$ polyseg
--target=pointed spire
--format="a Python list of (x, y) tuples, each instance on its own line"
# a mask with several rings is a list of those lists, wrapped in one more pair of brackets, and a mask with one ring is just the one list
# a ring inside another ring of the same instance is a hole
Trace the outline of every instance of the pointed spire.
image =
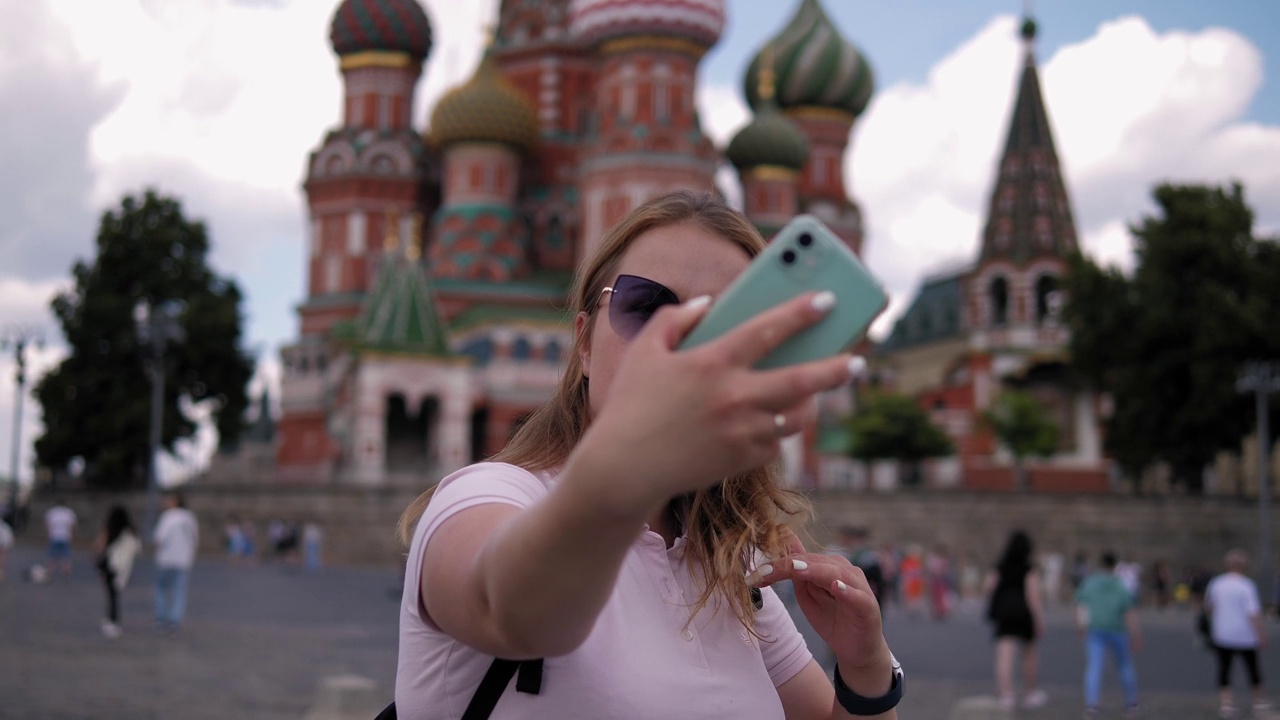
[(1026, 43), (1026, 62), (1021, 74), (1006, 141), (988, 211), (980, 260), (1004, 259), (1023, 264), (1040, 257), (1065, 257), (1076, 249), (1077, 243), (1075, 227), (1041, 89), (1032, 45), (1037, 27), (1029, 12), (1019, 32)]
[(440, 356), (449, 355), (446, 331), (438, 310), (434, 291), (420, 263), (410, 257), (417, 243), (410, 243), (410, 250), (404, 255), (389, 253), (384, 256), (384, 261), (359, 323), (359, 343), (369, 349)]

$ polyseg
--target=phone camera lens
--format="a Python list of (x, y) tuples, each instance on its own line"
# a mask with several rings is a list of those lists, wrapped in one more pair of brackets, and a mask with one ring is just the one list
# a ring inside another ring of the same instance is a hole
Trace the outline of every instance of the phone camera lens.
[(810, 233), (806, 232), (798, 235), (798, 243), (803, 247), (808, 247), (813, 243), (813, 239)]
[(783, 263), (789, 265), (794, 263), (796, 259), (796, 255), (794, 251), (790, 250), (787, 250), (782, 253), (782, 259)]

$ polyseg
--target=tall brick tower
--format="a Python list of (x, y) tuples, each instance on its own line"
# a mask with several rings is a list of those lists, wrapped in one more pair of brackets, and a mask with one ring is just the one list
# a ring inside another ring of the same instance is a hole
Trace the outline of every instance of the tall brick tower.
[(327, 414), (324, 375), (336, 354), (328, 336), (336, 323), (357, 319), (385, 250), (399, 251), (422, 219), (419, 197), (423, 178), (424, 143), (411, 124), (414, 89), (433, 41), (427, 14), (415, 0), (344, 0), (334, 14), (329, 37), (344, 80), (342, 124), (329, 132), (309, 159), (305, 184), (310, 222), (307, 259), (308, 295), (298, 309), (301, 330), (296, 344), (282, 349), (284, 372), (277, 458), (283, 473), (312, 476), (328, 465), (337, 451), (326, 423)]
[(718, 40), (725, 21), (723, 0), (574, 0), (571, 4), (571, 32), (599, 53), (600, 73), (595, 86), (595, 102), (584, 137), (585, 144), (580, 169), (582, 224), (581, 256), (585, 256), (604, 233), (633, 208), (662, 193), (679, 188), (713, 190), (719, 154), (699, 126), (694, 97), (698, 63), (707, 50)]
[(775, 101), (808, 141), (808, 159), (798, 182), (801, 210), (818, 216), (848, 243), (855, 253), (861, 255), (863, 232), (861, 211), (857, 203), (848, 196), (844, 181), (844, 160), (852, 126), (869, 102), (874, 89), (872, 69), (859, 50), (843, 38), (817, 0), (802, 0), (796, 13), (785, 28), (758, 53), (750, 64), (744, 79), (744, 92), (750, 106), (759, 114), (765, 102), (760, 93), (766, 51), (774, 57), (770, 63), (776, 75)]

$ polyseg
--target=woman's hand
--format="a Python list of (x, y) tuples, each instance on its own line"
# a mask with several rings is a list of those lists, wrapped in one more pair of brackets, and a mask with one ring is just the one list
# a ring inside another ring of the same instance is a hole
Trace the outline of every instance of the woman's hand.
[[(845, 682), (856, 692), (875, 698), (887, 690), (890, 679), (891, 655), (883, 635), (882, 620), (878, 603), (861, 569), (855, 567), (844, 557), (806, 551), (800, 540), (789, 529), (785, 534), (787, 554), (759, 566), (748, 580), (751, 585), (761, 587), (786, 579), (792, 580), (800, 609), (813, 628), (831, 648), (837, 659)], [(859, 687), (862, 674), (874, 685), (884, 684), (863, 694)]]
[(677, 351), (678, 344), (705, 314), (706, 302), (694, 301), (660, 310), (629, 345), (606, 392), (606, 400), (579, 447), (580, 461), (593, 471), (611, 477), (610, 487), (644, 487), (646, 499), (661, 501), (713, 484), (725, 477), (765, 465), (778, 457), (781, 438), (801, 430), (809, 411), (809, 400), (817, 393), (846, 384), (851, 377), (851, 357), (846, 355), (775, 370), (759, 371), (751, 367), (789, 337), (820, 320), (830, 308), (831, 294), (805, 294), (759, 315), (716, 340), (689, 350)]

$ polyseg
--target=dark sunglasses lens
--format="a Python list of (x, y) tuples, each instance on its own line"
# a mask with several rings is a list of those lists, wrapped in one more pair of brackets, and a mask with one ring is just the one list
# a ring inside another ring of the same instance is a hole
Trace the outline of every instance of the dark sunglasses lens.
[(665, 305), (678, 304), (679, 300), (671, 290), (656, 282), (635, 276), (620, 275), (614, 284), (613, 296), (609, 304), (609, 318), (614, 331), (627, 340), (633, 339), (658, 309)]

